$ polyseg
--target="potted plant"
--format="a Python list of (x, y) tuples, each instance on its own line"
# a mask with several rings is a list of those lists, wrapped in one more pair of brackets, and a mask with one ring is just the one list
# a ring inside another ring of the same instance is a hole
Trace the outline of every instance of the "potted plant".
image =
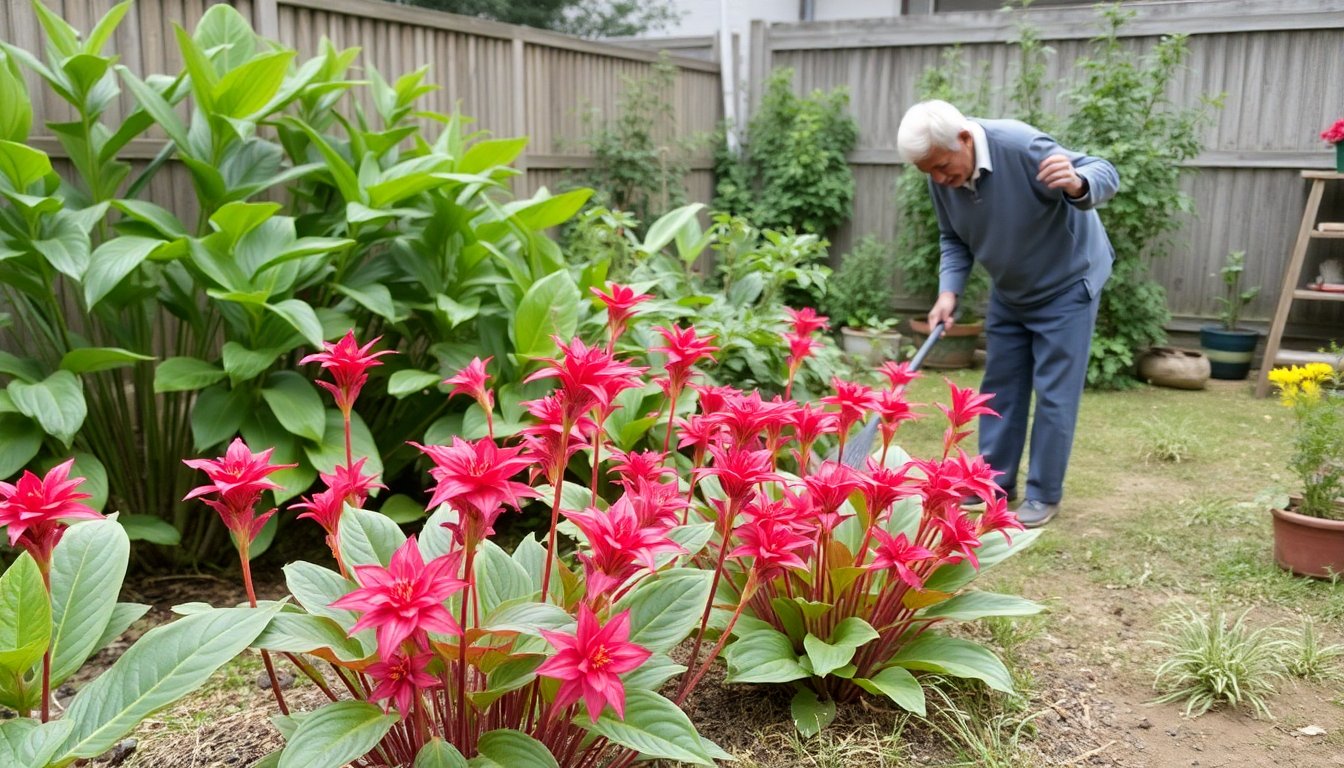
[(1210, 361), (1212, 378), (1226, 380), (1241, 380), (1247, 377), (1259, 335), (1258, 331), (1238, 327), (1242, 309), (1259, 294), (1259, 286), (1242, 290), (1241, 283), (1244, 271), (1245, 251), (1234, 251), (1229, 253), (1220, 272), (1223, 285), (1223, 295), (1215, 297), (1220, 307), (1217, 316), (1220, 324), (1203, 326), (1200, 330), (1201, 348)]
[(1280, 566), (1301, 575), (1325, 578), (1344, 573), (1344, 395), (1340, 390), (1339, 350), (1335, 347), (1336, 364), (1318, 363), (1273, 369), (1269, 375), (1270, 381), (1278, 388), (1283, 404), (1293, 410), (1296, 425), (1289, 467), (1300, 479), (1301, 495), (1280, 496), (1272, 506), (1275, 560)]
[(1336, 156), (1336, 171), (1340, 173), (1344, 173), (1344, 118), (1335, 121), (1331, 126), (1321, 133), (1321, 138), (1328, 142), (1334, 147)]
[(899, 318), (892, 313), (891, 253), (889, 246), (872, 236), (866, 236), (842, 260), (839, 267), (829, 280), (824, 305), (828, 314), (842, 322), (841, 332), (843, 349), (848, 353), (872, 366), (878, 366), (884, 361), (900, 357), (901, 335), (894, 330)]

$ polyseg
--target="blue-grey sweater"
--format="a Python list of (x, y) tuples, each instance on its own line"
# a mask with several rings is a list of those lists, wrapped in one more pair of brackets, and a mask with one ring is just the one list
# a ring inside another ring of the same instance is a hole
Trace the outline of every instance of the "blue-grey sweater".
[[(1033, 305), (1052, 298), (1081, 279), (1086, 281), (1089, 294), (1096, 295), (1110, 275), (1114, 252), (1094, 206), (1112, 199), (1119, 186), (1119, 174), (1108, 161), (1068, 150), (1040, 131), (1017, 120), (974, 120), (985, 129), (992, 169), (981, 173), (973, 191), (966, 188), (948, 188), (929, 182), (941, 234), (940, 291), (962, 292), (973, 261), (979, 261), (990, 276), (998, 299), (1010, 305)], [(1073, 201), (1059, 189), (1050, 189), (1036, 179), (1041, 160), (1053, 154), (1068, 155), (1079, 176), (1087, 181), (1088, 193)]]

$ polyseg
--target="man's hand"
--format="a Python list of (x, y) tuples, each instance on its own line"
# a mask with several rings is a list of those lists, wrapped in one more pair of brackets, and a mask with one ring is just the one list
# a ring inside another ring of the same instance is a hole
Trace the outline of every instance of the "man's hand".
[(958, 299), (957, 294), (949, 291), (942, 292), (928, 314), (927, 319), (931, 329), (943, 321), (945, 330), (952, 328), (955, 323), (953, 315), (957, 305)]
[(1051, 189), (1062, 189), (1070, 198), (1082, 198), (1087, 190), (1084, 181), (1077, 173), (1067, 156), (1059, 154), (1046, 157), (1040, 164), (1037, 179)]

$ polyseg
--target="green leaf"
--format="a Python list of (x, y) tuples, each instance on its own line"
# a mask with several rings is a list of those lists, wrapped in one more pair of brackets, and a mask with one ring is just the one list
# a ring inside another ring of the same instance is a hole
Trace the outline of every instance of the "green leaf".
[(67, 352), (62, 358), (59, 368), (78, 374), (102, 371), (135, 364), (136, 362), (154, 360), (152, 356), (137, 354), (121, 348), (105, 347), (82, 347)]
[(725, 653), (728, 673), (725, 683), (782, 683), (809, 677), (809, 671), (799, 663), (798, 656), (787, 636), (773, 629), (754, 629), (745, 633), (739, 625), (740, 636), (729, 645)]
[(12, 675), (22, 675), (43, 658), (51, 638), (51, 607), (40, 569), (29, 553), (23, 552), (0, 578), (0, 668)]
[(154, 386), (154, 393), (182, 391), (193, 391), (203, 389), (222, 380), (226, 376), (226, 372), (205, 361), (190, 357), (171, 357), (161, 362), (155, 369)]
[(215, 108), (220, 115), (237, 119), (252, 118), (267, 105), (279, 90), (288, 68), (297, 52), (290, 50), (280, 50), (253, 58), (240, 65), (221, 78), (215, 91)]
[(215, 65), (222, 71), (230, 71), (252, 58), (256, 50), (257, 38), (248, 21), (234, 8), (228, 5), (210, 6), (196, 25), (193, 38), (203, 51), (210, 51)]
[(1041, 528), (1019, 532), (1015, 532), (1011, 545), (1002, 534), (987, 537), (976, 552), (979, 563), (979, 570), (966, 559), (954, 565), (945, 565), (939, 568), (925, 580), (925, 588), (944, 592), (955, 593), (987, 569), (1030, 546), (1040, 536)]
[(820, 700), (811, 688), (801, 688), (791, 700), (791, 715), (796, 729), (805, 737), (813, 737), (833, 721), (836, 715), (836, 703), (832, 700)]
[(992, 616), (1025, 616), (1034, 615), (1045, 609), (1043, 605), (1018, 596), (978, 591), (968, 591), (924, 609), (919, 615), (922, 619), (935, 617), (959, 621), (967, 621)]
[(415, 758), (412, 768), (467, 768), (468, 764), (466, 760), (454, 746), (437, 737), (435, 737), (423, 746)]
[(107, 624), (94, 646), (95, 653), (105, 648), (129, 629), (132, 625), (149, 611), (150, 606), (137, 603), (122, 603), (117, 603)]
[(186, 152), (190, 146), (186, 125), (172, 105), (168, 103), (158, 91), (135, 75), (131, 70), (118, 64), (115, 68), (121, 80), (135, 97), (140, 106), (149, 114), (181, 151)]
[[(491, 541), (487, 540), (482, 544), (475, 561), (476, 584), (480, 597), (482, 611), (488, 616), (503, 603), (513, 600), (534, 598), (534, 592), (530, 575), (502, 549)], [(631, 642), (637, 642), (632, 635)]]
[(0, 765), (22, 768), (44, 768), (52, 763), (52, 758), (73, 729), (74, 723), (64, 719), (43, 723), (31, 718), (18, 718), (0, 722)]
[(676, 237), (678, 232), (690, 222), (694, 221), (699, 211), (706, 207), (701, 203), (693, 203), (681, 207), (669, 212), (661, 217), (650, 226), (640, 250), (650, 254), (655, 254), (660, 251)]
[(7, 177), (15, 190), (22, 193), (32, 185), (53, 173), (50, 160), (45, 153), (17, 142), (0, 140), (0, 173)]
[(655, 692), (643, 689), (626, 690), (624, 719), (618, 719), (608, 706), (589, 729), (615, 743), (635, 750), (645, 757), (672, 760), (699, 765), (714, 766), (714, 760), (705, 749), (698, 734), (686, 714), (672, 702)]
[(167, 209), (148, 201), (127, 199), (118, 199), (110, 202), (111, 206), (120, 211), (130, 220), (143, 224), (166, 240), (179, 240), (190, 236), (185, 227), (175, 215)]
[[(78, 489), (82, 493), (86, 493), (91, 496), (85, 503), (97, 511), (101, 511), (106, 504), (108, 496), (108, 481), (106, 468), (98, 458), (92, 454), (76, 450), (69, 455), (75, 459), (69, 474), (73, 478), (84, 478)], [(39, 469), (43, 472), (47, 472), (68, 457), (50, 456), (39, 463)]]
[(542, 193), (529, 200), (516, 201), (504, 207), (525, 226), (534, 230), (543, 230), (563, 223), (573, 217), (583, 206), (593, 194), (593, 189), (582, 188), (549, 197), (542, 197)]
[(508, 165), (521, 154), (528, 142), (528, 137), (484, 140), (471, 145), (458, 163), (457, 169), (459, 173), (478, 174), (500, 165)]
[(623, 676), (623, 681), (627, 690), (634, 688), (642, 688), (657, 691), (665, 683), (673, 677), (686, 671), (687, 667), (681, 664), (676, 663), (666, 654), (655, 653), (636, 669)]
[(90, 310), (115, 289), (120, 282), (134, 271), (157, 250), (169, 244), (163, 240), (128, 235), (116, 238), (103, 243), (91, 255), (89, 265), (83, 276), (83, 285), (85, 304)]
[(515, 314), (515, 321), (511, 329), (516, 353), (521, 356), (530, 358), (550, 356), (556, 349), (551, 337), (556, 336), (567, 342), (577, 329), (580, 298), (578, 288), (567, 271), (562, 270), (551, 274), (535, 282), (524, 295)]
[(340, 293), (349, 297), (366, 309), (383, 318), (393, 322), (397, 322), (405, 318), (405, 313), (399, 311), (388, 287), (379, 283), (371, 283), (357, 288), (350, 286), (332, 283), (331, 287)]
[(559, 768), (558, 764), (545, 745), (530, 736), (512, 729), (497, 729), (486, 733), (481, 736), (478, 746), (478, 756), (467, 762), (471, 768)]
[(261, 391), (263, 397), (282, 426), (292, 433), (308, 440), (318, 442), (322, 440), (326, 427), (325, 409), (316, 387), (299, 373), (292, 371), (277, 371), (268, 377), (267, 385)]
[(120, 23), (133, 4), (133, 0), (125, 0), (111, 8), (97, 23), (86, 39), (83, 49), (86, 54), (101, 54), (103, 48), (111, 38)]
[(278, 347), (269, 347), (253, 350), (233, 341), (225, 342), (222, 351), (222, 360), (224, 369), (234, 384), (254, 379), (272, 365), (285, 350)]
[[(320, 472), (333, 473), (336, 465), (345, 463), (344, 423), (341, 413), (333, 408), (325, 411), (326, 423), (320, 445), (304, 444), (303, 450), (313, 468)], [(367, 458), (363, 471), (367, 474), (382, 475), (383, 463), (370, 431), (357, 412), (351, 414), (351, 435), (352, 453), (356, 460), (361, 457)]]
[(97, 648), (97, 643), (114, 614), (125, 573), (130, 550), (129, 537), (120, 523), (110, 519), (85, 521), (69, 527), (54, 550), (50, 575), (52, 602), (52, 683), (58, 685), (77, 671)]
[(0, 103), (6, 104), (7, 108), (0, 116), (0, 140), (22, 143), (28, 139), (32, 118), (32, 106), (25, 82), (16, 61), (0, 49)]
[(682, 568), (666, 571), (641, 581), (639, 585), (617, 603), (616, 611), (629, 609), (631, 624), (630, 641), (654, 652), (665, 652), (671, 650), (696, 628), (708, 600), (712, 573), (706, 570)]
[(907, 669), (894, 666), (886, 668), (869, 678), (853, 678), (853, 682), (865, 690), (876, 695), (884, 695), (903, 708), (921, 717), (926, 715), (926, 703), (924, 691), (917, 679)]
[(929, 671), (963, 678), (980, 679), (993, 689), (1009, 693), (1013, 692), (1011, 676), (997, 656), (983, 646), (968, 640), (950, 637), (929, 631), (923, 634), (901, 648), (888, 662), (907, 669)]
[(348, 568), (360, 565), (388, 565), (394, 552), (406, 542), (406, 537), (393, 521), (380, 514), (347, 505), (341, 517), (338, 532), (341, 554)]
[(0, 477), (9, 477), (15, 474), (37, 455), (45, 436), (44, 431), (32, 420), (17, 413), (0, 413), (0, 434), (4, 434), (4, 439), (0, 441)]
[(286, 579), (286, 587), (302, 607), (311, 614), (332, 619), (343, 629), (348, 632), (358, 620), (359, 614), (348, 609), (331, 608), (330, 604), (358, 588), (358, 585), (343, 577), (338, 572), (303, 561), (299, 561), (283, 566)]
[(251, 644), (282, 605), (277, 603), (269, 607), (221, 609), (187, 617), (149, 631), (108, 670), (78, 692), (69, 704), (64, 717), (76, 723), (76, 728), (63, 746), (59, 759), (92, 758), (102, 754), (145, 718), (199, 687), (218, 669)]
[(515, 602), (500, 606), (496, 611), (487, 614), (481, 625), (483, 629), (494, 632), (512, 632), (539, 635), (539, 629), (556, 630), (572, 628), (575, 622), (574, 617), (562, 608), (551, 603)]
[(65, 370), (58, 370), (40, 382), (29, 384), (19, 381), (11, 381), (7, 388), (14, 405), (19, 412), (33, 419), (49, 434), (57, 438), (68, 448), (86, 418), (87, 410), (81, 383), (75, 375)]
[(204, 390), (198, 395), (192, 409), (191, 418), (191, 428), (195, 450), (202, 452), (237, 435), (249, 412), (251, 401), (248, 390), (244, 387), (230, 388), (222, 383)]
[(133, 541), (145, 541), (166, 546), (176, 546), (180, 544), (180, 534), (173, 526), (163, 519), (155, 516), (143, 514), (120, 514), (117, 519), (126, 531), (129, 538)]
[(37, 361), (27, 358), (22, 358), (0, 349), (0, 373), (12, 376), (22, 381), (33, 383), (43, 378), (43, 371)]
[(395, 494), (385, 500), (378, 511), (390, 520), (400, 525), (416, 521), (424, 517), (427, 511), (423, 505), (405, 494)]
[(323, 331), (321, 323), (311, 305), (299, 299), (287, 299), (274, 304), (267, 303), (264, 307), (289, 323), (313, 348), (321, 347), (323, 342)]
[(422, 371), (410, 369), (404, 369), (393, 373), (389, 378), (387, 386), (388, 394), (400, 400), (408, 395), (417, 393), (423, 390), (435, 387), (442, 381), (443, 377), (436, 373)]
[(358, 661), (365, 658), (363, 647), (357, 640), (349, 637), (345, 629), (330, 618), (303, 613), (280, 612), (274, 616), (266, 628), (254, 642), (254, 647), (280, 653), (311, 653), (320, 649), (330, 649), (338, 659), (345, 661)]
[(279, 768), (339, 768), (371, 751), (399, 718), (394, 715), (385, 715), (377, 705), (361, 701), (340, 701), (325, 706), (311, 713), (303, 719), (281, 754)]
[(815, 675), (824, 676), (848, 664), (857, 649), (865, 643), (878, 638), (879, 634), (868, 623), (857, 617), (848, 617), (840, 622), (833, 631), (829, 642), (823, 641), (808, 632), (804, 639), (804, 645)]

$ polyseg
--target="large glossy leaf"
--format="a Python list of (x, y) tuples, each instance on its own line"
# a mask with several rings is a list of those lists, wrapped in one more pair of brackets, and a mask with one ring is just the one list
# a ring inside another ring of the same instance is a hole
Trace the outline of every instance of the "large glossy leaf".
[(199, 687), (218, 669), (251, 644), (282, 605), (278, 603), (264, 608), (242, 608), (222, 609), (186, 617), (149, 631), (108, 670), (77, 693), (66, 710), (65, 717), (76, 723), (76, 728), (63, 745), (59, 759), (96, 757), (108, 749), (145, 718)]
[(52, 762), (52, 758), (73, 729), (75, 724), (66, 719), (43, 723), (31, 718), (16, 718), (0, 722), (0, 765), (18, 768), (45, 768)]
[(819, 676), (824, 676), (848, 664), (859, 647), (863, 644), (880, 636), (866, 621), (856, 617), (848, 617), (840, 622), (833, 632), (830, 641), (824, 641), (810, 633), (805, 636), (803, 643), (814, 673)]
[(50, 160), (45, 153), (17, 142), (0, 140), (0, 173), (7, 177), (17, 191), (23, 192), (31, 185), (53, 173)]
[(853, 678), (853, 682), (873, 694), (886, 696), (898, 705), (910, 712), (923, 717), (926, 713), (926, 701), (922, 686), (909, 671), (901, 667), (889, 667), (868, 678)]
[(833, 721), (836, 715), (836, 704), (832, 699), (820, 700), (815, 691), (809, 688), (801, 688), (791, 700), (791, 715), (796, 729), (805, 737), (810, 738), (818, 733)]
[(180, 532), (164, 519), (155, 516), (142, 514), (120, 514), (117, 520), (126, 531), (129, 538), (134, 541), (147, 541), (165, 546), (177, 546), (180, 542)]
[(334, 571), (303, 561), (298, 561), (284, 566), (287, 588), (294, 597), (309, 613), (333, 619), (340, 627), (348, 632), (358, 620), (359, 614), (351, 610), (332, 608), (330, 604), (356, 589), (357, 585)]
[(709, 597), (710, 584), (713, 573), (698, 569), (673, 569), (644, 580), (617, 604), (616, 610), (630, 609), (631, 627), (630, 641), (655, 652), (668, 652), (696, 629)]
[(344, 629), (330, 618), (301, 613), (282, 612), (274, 616), (268, 626), (254, 642), (255, 647), (275, 652), (296, 653), (310, 653), (319, 649), (329, 649), (342, 661), (358, 661), (366, 657), (363, 648), (358, 641), (349, 637)]
[(286, 299), (279, 302), (265, 305), (267, 309), (283, 319), (289, 324), (314, 348), (321, 347), (323, 340), (323, 329), (311, 305), (299, 299)]
[(30, 384), (19, 381), (11, 381), (6, 389), (19, 412), (33, 419), (48, 433), (69, 447), (75, 435), (83, 424), (87, 414), (87, 408), (81, 383), (75, 375), (65, 370), (58, 370), (40, 382)]
[[(346, 460), (342, 413), (334, 409), (327, 409), (325, 413), (326, 423), (321, 441), (319, 445), (305, 444), (303, 450), (312, 466), (319, 472), (332, 473), (338, 463), (344, 464)], [(383, 471), (383, 464), (375, 442), (367, 426), (358, 413), (351, 413), (351, 431), (352, 453), (355, 458), (368, 457), (363, 469), (366, 474), (381, 475)]]
[(799, 662), (799, 658), (787, 636), (767, 627), (740, 634), (726, 649), (725, 658), (728, 668), (727, 683), (779, 683), (806, 678), (810, 674)]
[(388, 565), (394, 552), (405, 543), (406, 537), (395, 523), (380, 513), (357, 508), (347, 505), (340, 519), (339, 531), (340, 551), (348, 569), (358, 565)]
[(389, 395), (399, 399), (437, 386), (443, 377), (437, 373), (408, 369), (395, 372), (389, 379), (387, 389)]
[(919, 615), (924, 618), (936, 617), (952, 620), (965, 621), (994, 616), (1027, 616), (1036, 614), (1045, 609), (1043, 605), (1018, 596), (978, 591), (968, 591), (925, 609)]
[(580, 298), (577, 286), (567, 271), (559, 271), (538, 280), (528, 289), (518, 307), (512, 329), (515, 350), (518, 355), (531, 358), (549, 356), (556, 350), (551, 337), (556, 336), (567, 342), (577, 328)]
[(559, 768), (558, 764), (545, 745), (530, 736), (515, 730), (507, 729), (500, 729), (485, 733), (481, 737), (478, 746), (478, 756), (467, 762), (471, 768)]
[(222, 116), (240, 119), (252, 118), (269, 103), (278, 91), (288, 68), (295, 55), (293, 50), (283, 50), (255, 57), (232, 70), (221, 79), (216, 87), (215, 108)]
[(195, 27), (193, 38), (202, 50), (211, 52), (214, 67), (220, 72), (229, 72), (252, 58), (256, 50), (257, 38), (248, 21), (233, 7), (226, 4), (210, 7)]
[(699, 765), (714, 766), (714, 760), (701, 743), (701, 739), (686, 714), (672, 702), (655, 692), (643, 689), (626, 690), (624, 719), (618, 719), (608, 706), (590, 729), (616, 743), (636, 750), (646, 757), (672, 760)]
[(281, 754), (279, 768), (339, 768), (371, 751), (397, 720), (396, 715), (386, 715), (375, 704), (359, 701), (341, 701), (322, 707), (304, 718)]
[(148, 113), (178, 147), (185, 148), (189, 147), (189, 142), (186, 124), (159, 91), (141, 79), (132, 70), (118, 64), (115, 68), (122, 81), (135, 97), (140, 106)]
[(469, 148), (458, 163), (457, 170), (462, 173), (477, 174), (497, 166), (510, 164), (521, 153), (528, 143), (528, 137), (494, 139), (479, 141)]
[(190, 357), (171, 357), (161, 362), (155, 369), (154, 386), (155, 393), (182, 391), (193, 391), (205, 388), (222, 380), (226, 374), (223, 370), (205, 361)]
[(0, 477), (9, 477), (15, 474), (37, 455), (45, 436), (44, 432), (36, 422), (20, 414), (14, 413), (0, 413), (0, 434), (4, 434), (4, 439), (0, 441)]
[[(149, 201), (125, 199), (111, 200), (111, 206), (124, 214), (127, 220), (144, 226), (143, 231), (150, 231), (167, 240), (176, 240), (189, 237), (187, 230), (174, 213), (163, 207)], [(127, 228), (124, 221), (118, 228)]]
[(543, 196), (544, 190), (531, 199), (515, 201), (506, 205), (505, 209), (527, 227), (534, 230), (543, 230), (563, 223), (575, 215), (593, 194), (593, 189), (581, 188), (549, 197)]
[(929, 671), (965, 678), (979, 679), (994, 689), (1009, 693), (1013, 691), (1011, 676), (997, 656), (983, 646), (968, 640), (950, 637), (931, 631), (921, 635), (903, 647), (890, 659), (890, 663), (907, 669)]
[(27, 140), (31, 126), (32, 108), (25, 82), (16, 61), (0, 49), (0, 102), (9, 106), (0, 115), (0, 140), (9, 141), (21, 144)]
[(80, 668), (90, 655), (97, 650), (97, 644), (115, 611), (130, 552), (129, 536), (116, 520), (105, 519), (82, 522), (70, 527), (54, 550), (51, 572), (51, 581), (53, 632), (52, 682), (58, 685)]
[(262, 395), (280, 424), (292, 433), (311, 441), (318, 442), (322, 440), (326, 427), (325, 410), (317, 388), (309, 381), (295, 371), (279, 371), (270, 375), (262, 391)]
[(468, 764), (466, 760), (454, 746), (437, 737), (435, 737), (423, 746), (415, 758), (412, 768), (467, 768)]
[(481, 609), (487, 616), (503, 603), (513, 600), (534, 598), (534, 591), (529, 574), (503, 550), (487, 539), (479, 550), (475, 563), (476, 583), (481, 602)]
[(12, 675), (25, 674), (36, 662), (40, 661), (47, 649), (51, 632), (51, 608), (40, 570), (31, 556), (24, 551), (0, 578), (0, 669)]
[(194, 446), (197, 451), (204, 451), (234, 437), (241, 429), (249, 413), (251, 399), (247, 387), (231, 387), (221, 383), (201, 391), (192, 407), (191, 428)]
[(278, 347), (269, 347), (253, 350), (231, 340), (225, 343), (222, 349), (222, 360), (224, 368), (233, 383), (250, 380), (254, 378), (270, 367), (285, 350)]
[(153, 360), (153, 357), (132, 352), (121, 348), (105, 347), (82, 347), (67, 352), (62, 358), (59, 368), (78, 374), (96, 372), (134, 364), (135, 362)]
[(166, 245), (166, 241), (151, 238), (127, 235), (104, 242), (91, 254), (90, 263), (83, 277), (84, 296), (86, 307), (92, 309), (116, 287), (126, 276), (130, 274), (157, 250)]
[(694, 220), (699, 211), (706, 207), (701, 203), (693, 203), (681, 207), (669, 212), (658, 219), (650, 226), (641, 249), (647, 253), (654, 254), (660, 251), (676, 237), (678, 232), (690, 222)]
[(94, 646), (95, 652), (99, 651), (107, 647), (111, 642), (119, 637), (133, 624), (147, 613), (150, 606), (137, 603), (122, 603), (117, 603), (110, 619)]

